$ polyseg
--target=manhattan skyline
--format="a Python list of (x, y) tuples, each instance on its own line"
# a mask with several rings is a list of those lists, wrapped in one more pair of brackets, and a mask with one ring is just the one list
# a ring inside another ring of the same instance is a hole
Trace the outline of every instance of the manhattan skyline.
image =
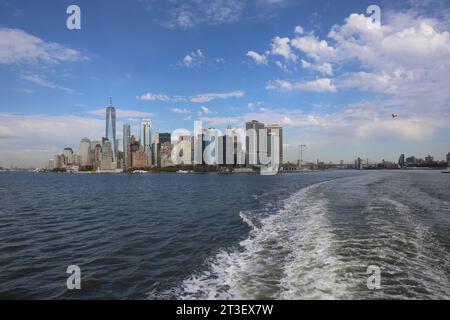
[[(450, 68), (450, 6), (444, 1), (434, 1), (421, 4), (416, 1), (402, 1), (397, 3), (356, 1), (316, 3), (312, 1), (262, 0), (252, 3), (214, 0), (207, 11), (203, 1), (165, 2), (139, 0), (123, 3), (76, 1), (81, 9), (81, 30), (68, 30), (65, 23), (67, 3), (52, 4), (0, 1), (0, 166), (39, 167), (65, 146), (78, 146), (82, 137), (101, 137), (105, 135), (105, 109), (108, 105), (107, 97), (112, 94), (117, 112), (116, 117), (117, 137), (122, 137), (123, 123), (137, 128), (141, 120), (150, 118), (159, 132), (171, 132), (178, 128), (192, 129), (195, 119), (222, 130), (228, 126), (241, 127), (244, 122), (256, 119), (266, 123), (279, 123), (284, 129), (284, 150), (286, 162), (298, 159), (298, 145), (306, 144), (305, 161), (323, 160), (352, 162), (358, 156), (375, 161), (397, 161), (399, 154), (425, 156), (429, 154), (440, 160), (450, 151), (450, 89), (450, 79), (447, 72)], [(367, 29), (367, 6), (377, 4), (381, 9), (381, 29)]]

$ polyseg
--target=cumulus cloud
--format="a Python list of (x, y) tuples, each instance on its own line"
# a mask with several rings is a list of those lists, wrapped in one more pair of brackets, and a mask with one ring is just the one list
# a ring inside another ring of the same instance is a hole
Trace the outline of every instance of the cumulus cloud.
[(258, 54), (257, 52), (253, 51), (248, 51), (247, 54), (248, 57), (252, 58), (255, 62), (257, 64), (267, 64), (267, 55), (265, 54)]
[(296, 26), (294, 29), (294, 33), (299, 34), (303, 34), (304, 32), (304, 31), (303, 27), (299, 26)]
[(203, 62), (205, 58), (204, 54), (203, 53), (200, 49), (197, 49), (197, 50), (190, 53), (185, 56), (179, 64), (181, 66), (192, 68), (193, 67), (200, 66)]
[(331, 64), (326, 62), (322, 63), (323, 64), (317, 63), (311, 63), (302, 59), (301, 61), (303, 69), (304, 68), (311, 69), (318, 72), (332, 76), (333, 74), (333, 69)]
[(282, 37), (276, 36), (276, 37), (272, 39), (271, 48), (271, 54), (273, 55), (277, 55), (281, 56), (287, 60), (291, 60), (294, 61), (298, 58), (297, 57), (293, 52), (290, 45), (290, 39), (286, 37), (280, 38)]

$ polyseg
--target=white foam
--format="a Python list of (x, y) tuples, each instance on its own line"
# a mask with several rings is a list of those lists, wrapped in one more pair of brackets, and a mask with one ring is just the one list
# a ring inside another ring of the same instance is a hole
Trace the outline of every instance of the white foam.
[(263, 219), (257, 229), (248, 213), (241, 212), (240, 216), (245, 222), (254, 228), (247, 239), (240, 243), (240, 248), (229, 251), (223, 251), (216, 255), (210, 262), (206, 271), (192, 276), (184, 281), (178, 293), (178, 298), (227, 299), (258, 299), (341, 298), (346, 296), (346, 290), (344, 285), (338, 281), (337, 273), (342, 265), (337, 258), (333, 256), (333, 233), (327, 221), (326, 199), (315, 197), (318, 188), (322, 183), (303, 189), (285, 200), (283, 208), (276, 213)]

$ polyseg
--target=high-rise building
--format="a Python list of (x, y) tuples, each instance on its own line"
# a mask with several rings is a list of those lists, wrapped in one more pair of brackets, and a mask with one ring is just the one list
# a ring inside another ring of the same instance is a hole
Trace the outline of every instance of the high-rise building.
[(71, 165), (73, 162), (73, 153), (74, 155), (72, 148), (68, 147), (66, 149), (65, 147), (63, 151), (64, 161), (64, 165)]
[(159, 133), (158, 136), (158, 143), (162, 144), (167, 142), (170, 143), (171, 143), (171, 133)]
[(80, 165), (83, 166), (88, 166), (92, 165), (91, 148), (91, 141), (87, 138), (83, 138), (80, 142)]
[(270, 125), (266, 125), (265, 127), (267, 130), (267, 152), (271, 157), (272, 155), (273, 157), (272, 152), (274, 149), (272, 145), (272, 137), (278, 137), (279, 151), (278, 149), (279, 155), (279, 165), (283, 165), (283, 129), (280, 125), (274, 124)]
[(151, 147), (151, 128), (152, 124), (151, 119), (143, 119), (141, 122), (141, 132), (140, 143), (144, 148), (145, 151), (149, 151)]
[(259, 140), (259, 130), (264, 128), (264, 124), (255, 120), (250, 121), (246, 123), (246, 162), (247, 166), (258, 165), (258, 155), (260, 151), (259, 148), (260, 145)]
[[(151, 163), (151, 128), (152, 124), (151, 119), (143, 119), (141, 122), (141, 132), (140, 143), (143, 148), (144, 152), (147, 154), (147, 158)], [(147, 166), (151, 164), (147, 163)]]
[(112, 99), (110, 96), (110, 103), (109, 107), (106, 108), (106, 131), (105, 138), (109, 140), (111, 142), (112, 152), (112, 160), (113, 164), (116, 164), (117, 160), (118, 146), (118, 142), (116, 138), (116, 111), (114, 107), (112, 105)]
[(161, 154), (160, 156), (161, 146), (162, 144), (167, 143), (171, 144), (171, 134), (169, 133), (161, 133), (155, 132), (154, 137), (154, 141), (152, 145), (152, 153), (151, 162), (153, 166), (157, 166), (157, 167), (161, 166), (161, 160), (160, 162)]
[(130, 125), (128, 124), (124, 124), (123, 127), (123, 171), (127, 171), (131, 168), (130, 164), (131, 150), (130, 146), (131, 132)]
[(402, 168), (405, 166), (405, 155), (403, 154), (401, 154), (399, 158), (398, 163), (399, 167)]
[(55, 159), (49, 159), (48, 168), (48, 170), (54, 170), (56, 168), (55, 163)]
[(231, 165), (241, 165), (245, 164), (245, 150), (243, 150), (243, 146), (242, 142), (245, 136), (245, 134), (242, 129), (238, 128), (232, 128), (228, 127), (226, 131), (226, 135), (224, 138), (224, 147), (223, 145), (224, 153), (224, 164)]
[(449, 168), (450, 166), (450, 152), (446, 155), (447, 165)]
[(100, 169), (101, 165), (102, 153), (102, 142), (100, 141), (92, 141), (91, 144), (92, 148), (91, 150), (93, 162), (93, 169), (96, 170)]
[(101, 162), (100, 166), (101, 170), (110, 170), (117, 169), (114, 167), (113, 154), (113, 146), (112, 142), (105, 138), (103, 138), (101, 152)]
[(161, 167), (166, 167), (173, 166), (173, 164), (171, 156), (173, 146), (172, 145), (170, 142), (165, 142), (161, 144), (160, 143), (160, 148), (159, 157), (158, 161), (159, 161), (158, 165)]

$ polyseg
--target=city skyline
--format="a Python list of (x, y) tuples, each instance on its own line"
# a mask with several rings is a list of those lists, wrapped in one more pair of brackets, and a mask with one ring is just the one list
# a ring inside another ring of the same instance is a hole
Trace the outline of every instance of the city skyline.
[[(114, 141), (118, 145), (122, 145), (122, 149), (118, 148), (114, 151), (113, 143), (108, 137), (103, 137), (99, 140), (91, 140), (87, 137), (81, 138), (80, 143), (79, 154), (75, 154), (73, 147), (65, 147), (62, 154), (57, 154), (41, 169), (52, 171), (68, 170), (72, 171), (107, 172), (126, 172), (148, 170), (178, 166), (213, 166), (228, 170), (234, 168), (247, 168), (253, 170), (264, 167), (273, 167), (275, 162), (276, 170), (271, 172), (286, 171), (296, 171), (306, 169), (399, 169), (409, 167), (437, 167), (450, 166), (450, 152), (445, 155), (444, 160), (436, 159), (428, 154), (425, 159), (417, 158), (413, 155), (405, 158), (405, 154), (401, 154), (397, 163), (384, 160), (378, 163), (370, 163), (368, 159), (363, 159), (358, 156), (353, 163), (345, 163), (341, 159), (338, 164), (317, 159), (316, 163), (303, 161), (302, 148), (308, 146), (304, 145), (299, 145), (299, 156), (297, 161), (283, 161), (283, 127), (277, 124), (266, 124), (253, 120), (245, 123), (245, 129), (228, 127), (224, 133), (215, 128), (204, 128), (201, 122), (195, 123), (192, 133), (181, 128), (169, 133), (154, 131), (153, 140), (151, 134), (152, 120), (148, 118), (140, 120), (140, 134), (138, 138), (131, 133), (131, 124), (123, 124), (123, 135), (122, 139), (116, 136), (115, 123), (116, 110), (110, 97), (108, 106), (105, 110), (106, 115), (105, 124), (105, 136), (115, 137)], [(279, 155), (277, 159), (273, 157), (274, 153)]]
[[(381, 0), (381, 29), (368, 29), (367, 7), (372, 3), (364, 1), (321, 4), (310, 1), (259, 1), (252, 3), (216, 0), (213, 12), (204, 10), (201, 2), (188, 2), (182, 7), (177, 2), (131, 1), (125, 8), (117, 3), (78, 1), (82, 17), (81, 30), (68, 30), (65, 25), (66, 7), (63, 3), (50, 7), (32, 3), (0, 1), (0, 37), (0, 166), (38, 167), (66, 146), (77, 146), (82, 136), (100, 137), (104, 136), (105, 96), (114, 95), (116, 110), (116, 135), (122, 136), (123, 125), (128, 123), (138, 128), (142, 119), (152, 118), (152, 127), (161, 132), (171, 132), (177, 128), (191, 129), (195, 119), (225, 132), (227, 126), (235, 127), (255, 119), (265, 123), (277, 123), (284, 127), (284, 161), (297, 161), (299, 145), (306, 145), (304, 161), (351, 162), (358, 156), (378, 163), (383, 159), (396, 162), (400, 154), (443, 159), (450, 149), (449, 77), (445, 71), (450, 68), (449, 6), (443, 1), (423, 4), (413, 1), (390, 2)], [(113, 140), (112, 149), (119, 148)]]

